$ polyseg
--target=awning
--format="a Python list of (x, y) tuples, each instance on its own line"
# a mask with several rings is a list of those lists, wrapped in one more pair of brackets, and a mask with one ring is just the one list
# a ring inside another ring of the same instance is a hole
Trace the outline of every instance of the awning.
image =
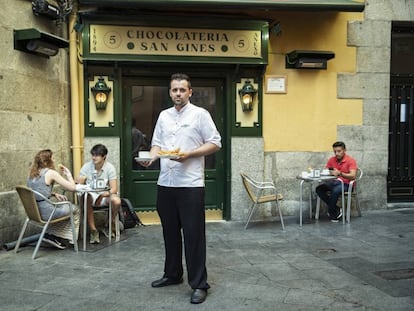
[(85, 5), (92, 5), (96, 7), (131, 8), (160, 9), (170, 9), (184, 8), (188, 9), (192, 8), (199, 9), (204, 8), (213, 9), (217, 11), (224, 9), (245, 9), (268, 10), (284, 10), (307, 11), (331, 11), (354, 12), (362, 12), (365, 7), (365, 0), (223, 0), (137, 0), (79, 0), (79, 3)]

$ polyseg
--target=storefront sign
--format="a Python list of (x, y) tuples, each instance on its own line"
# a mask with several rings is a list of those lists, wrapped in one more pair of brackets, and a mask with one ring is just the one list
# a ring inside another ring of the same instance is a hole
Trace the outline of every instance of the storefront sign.
[(209, 29), (179, 28), (148, 27), (132, 26), (90, 25), (90, 54), (116, 54), (141, 55), (195, 56), (214, 57), (262, 58), (261, 31), (257, 30), (231, 30)]

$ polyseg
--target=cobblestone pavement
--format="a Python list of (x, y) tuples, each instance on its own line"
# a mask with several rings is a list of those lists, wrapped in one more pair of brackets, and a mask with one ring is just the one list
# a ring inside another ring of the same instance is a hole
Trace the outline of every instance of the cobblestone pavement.
[(279, 221), (254, 223), (245, 231), (241, 222), (216, 222), (207, 224), (208, 248), (208, 259), (207, 266), (211, 288), (206, 301), (200, 305), (191, 305), (189, 301), (191, 290), (187, 283), (163, 288), (151, 288), (150, 282), (162, 276), (164, 255), (161, 227), (157, 225), (128, 229), (122, 233), (123, 240), (107, 247), (92, 249), (77, 254), (71, 249), (60, 250), (42, 247), (36, 260), (31, 260), (33, 246), (25, 246), (17, 255), (12, 251), (0, 251), (0, 310), (195, 310), (331, 310), (414, 310), (414, 208), (399, 208), (390, 210), (364, 211), (363, 216), (352, 218), (351, 224), (333, 223), (324, 219), (299, 226), (297, 217), (286, 217), (286, 231), (282, 231)]

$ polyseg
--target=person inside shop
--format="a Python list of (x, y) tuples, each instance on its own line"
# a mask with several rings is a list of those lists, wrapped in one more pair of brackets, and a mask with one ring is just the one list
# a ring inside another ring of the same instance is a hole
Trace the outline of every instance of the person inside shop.
[[(342, 180), (344, 184), (344, 191), (348, 190), (350, 181), (356, 178), (357, 165), (356, 160), (347, 154), (346, 153), (346, 147), (344, 142), (338, 141), (333, 144), (333, 147), (334, 156), (330, 157), (327, 162), (325, 167), (329, 169), (330, 174)], [(328, 205), (328, 215), (332, 222), (338, 222), (342, 215), (342, 209), (336, 205), (339, 197), (342, 193), (342, 189), (341, 182), (336, 179), (328, 180), (321, 184), (316, 189), (316, 194)]]
[(115, 166), (106, 160), (108, 152), (108, 149), (102, 144), (98, 144), (93, 146), (90, 152), (91, 156), (91, 160), (84, 164), (81, 169), (78, 177), (76, 181), (80, 184), (86, 184), (94, 188), (98, 187), (93, 184), (97, 181), (103, 181), (105, 190), (96, 192), (86, 192), (81, 195), (80, 203), (84, 203), (84, 195), (87, 195), (87, 219), (90, 231), (90, 244), (96, 244), (100, 243), (99, 231), (97, 229), (95, 223), (94, 214), (92, 206), (104, 206), (109, 204), (109, 198), (111, 199), (112, 209), (112, 216), (111, 233), (112, 237), (115, 237), (115, 225), (116, 217), (121, 205), (121, 200), (118, 194), (118, 182)]
[(133, 169), (140, 169), (144, 168), (136, 161), (135, 162), (135, 157), (139, 157), (139, 151), (144, 150), (145, 150), (146, 146), (146, 138), (142, 131), (137, 128), (136, 125), (135, 119), (133, 119), (132, 122), (131, 134), (132, 152)]
[[(78, 191), (82, 190), (80, 185), (76, 185), (71, 173), (69, 169), (63, 165), (59, 163), (59, 173), (55, 168), (55, 164), (53, 158), (53, 152), (49, 149), (45, 149), (36, 153), (31, 167), (27, 181), (27, 186), (32, 189), (40, 193), (50, 199), (60, 201), (66, 201), (69, 199), (64, 195), (53, 191), (53, 187), (57, 184), (70, 191)], [(68, 244), (76, 243), (73, 239), (72, 230), (70, 220), (54, 224), (50, 223), (44, 237), (43, 241), (48, 243), (59, 249), (65, 249)], [(56, 209), (52, 219), (59, 218), (70, 214), (70, 208), (74, 212), (75, 236), (78, 237), (79, 227), (79, 210), (76, 205), (72, 204), (70, 206), (65, 204)], [(35, 197), (38, 205), (41, 218), (47, 220), (50, 216), (53, 210), (54, 206), (41, 197)]]
[[(145, 166), (149, 166), (160, 157), (160, 172), (158, 180), (157, 200), (156, 207), (161, 220), (163, 232), (165, 251), (164, 273), (162, 278), (152, 282), (152, 287), (161, 287), (183, 283), (182, 248), (183, 238), (184, 236), (184, 251), (189, 285), (192, 289), (191, 303), (196, 304), (204, 302), (207, 296), (207, 291), (210, 287), (207, 281), (206, 256), (205, 211), (204, 201), (205, 193), (205, 182), (204, 178), (205, 156), (215, 153), (221, 148), (221, 137), (208, 111), (191, 103), (192, 89), (189, 75), (178, 73), (171, 76), (169, 93), (174, 106), (162, 111), (159, 116), (153, 134), (150, 153), (152, 160), (141, 163)], [(159, 154), (167, 155), (165, 158)]]

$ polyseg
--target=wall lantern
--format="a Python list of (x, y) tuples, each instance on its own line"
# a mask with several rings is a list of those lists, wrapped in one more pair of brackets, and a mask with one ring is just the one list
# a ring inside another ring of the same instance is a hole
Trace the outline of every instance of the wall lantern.
[(109, 93), (111, 92), (111, 88), (107, 86), (107, 85), (103, 77), (100, 77), (96, 83), (91, 89), (94, 99), (97, 111), (98, 110), (105, 110), (107, 106), (108, 98)]
[(253, 111), (253, 105), (257, 92), (258, 92), (251, 83), (250, 80), (246, 80), (245, 83), (242, 88), (238, 91), (243, 112)]
[(327, 69), (327, 61), (335, 57), (334, 53), (330, 51), (321, 51), (299, 50), (295, 50), (286, 54), (286, 63), (285, 68), (303, 69)]
[(50, 56), (54, 56), (58, 54), (60, 48), (65, 48), (69, 47), (69, 42), (61, 38), (38, 30), (33, 28), (28, 29), (14, 30), (14, 49), (44, 57), (49, 58)]

